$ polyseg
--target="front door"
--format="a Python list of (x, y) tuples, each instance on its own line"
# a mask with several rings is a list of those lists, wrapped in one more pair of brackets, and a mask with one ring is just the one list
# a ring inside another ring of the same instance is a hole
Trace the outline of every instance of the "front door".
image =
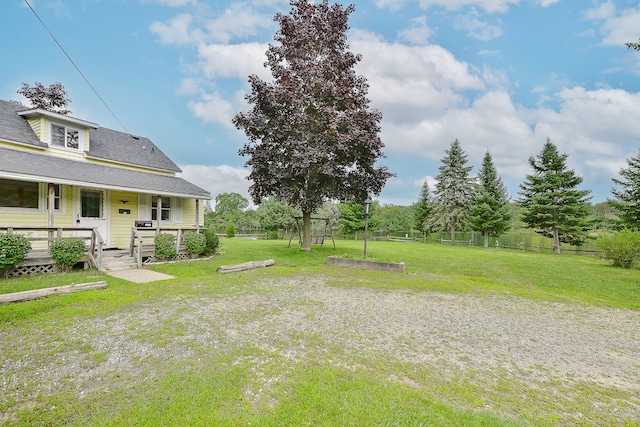
[(109, 246), (109, 240), (108, 227), (106, 199), (104, 191), (95, 189), (79, 189), (79, 194), (77, 199), (78, 203), (76, 205), (78, 210), (76, 214), (78, 227), (84, 227), (97, 228), (107, 247)]

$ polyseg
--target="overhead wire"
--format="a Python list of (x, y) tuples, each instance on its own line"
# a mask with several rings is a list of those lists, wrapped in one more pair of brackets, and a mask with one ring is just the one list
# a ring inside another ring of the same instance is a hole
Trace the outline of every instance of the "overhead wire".
[(54, 41), (62, 51), (84, 80), (92, 90), (109, 112), (125, 131), (126, 133), (131, 134), (128, 130), (115, 114), (95, 88), (73, 60), (61, 44), (49, 29), (37, 13), (28, 0), (24, 0), (27, 5), (32, 12)]

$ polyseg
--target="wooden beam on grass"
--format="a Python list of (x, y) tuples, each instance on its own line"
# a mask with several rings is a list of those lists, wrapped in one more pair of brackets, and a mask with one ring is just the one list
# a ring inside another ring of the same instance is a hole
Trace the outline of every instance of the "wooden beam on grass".
[(0, 304), (4, 304), (16, 302), (20, 302), (32, 300), (52, 295), (62, 294), (66, 294), (88, 290), (103, 289), (107, 287), (107, 281), (101, 281), (99, 282), (93, 282), (81, 284), (73, 284), (65, 286), (32, 290), (0, 295)]
[(262, 267), (267, 267), (275, 264), (275, 261), (271, 259), (267, 260), (257, 261), (251, 261), (239, 264), (230, 265), (226, 266), (219, 266), (216, 270), (217, 272), (222, 274), (243, 271), (257, 268)]

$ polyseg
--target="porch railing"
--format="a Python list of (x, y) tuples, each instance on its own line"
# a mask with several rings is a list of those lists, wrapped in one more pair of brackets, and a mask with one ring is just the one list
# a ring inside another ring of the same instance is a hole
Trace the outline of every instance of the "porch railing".
[[(132, 227), (131, 232), (129, 252), (131, 257), (135, 257), (138, 267), (142, 266), (143, 251), (153, 256), (155, 251), (154, 248), (155, 237), (159, 232), (156, 228), (140, 228)], [(202, 228), (194, 227), (188, 227), (184, 228), (161, 228), (160, 233), (169, 234), (175, 235), (176, 254), (183, 253), (182, 249), (184, 240), (184, 234), (188, 232), (198, 232), (202, 230)]]
[(9, 234), (16, 233), (25, 235), (32, 245), (32, 250), (27, 254), (27, 258), (45, 254), (49, 256), (49, 248), (52, 242), (59, 238), (72, 237), (84, 239), (86, 248), (85, 254), (89, 263), (93, 268), (102, 269), (102, 254), (104, 241), (96, 228), (82, 227), (45, 227), (33, 226), (29, 227), (15, 226), (0, 226), (0, 232), (4, 231)]

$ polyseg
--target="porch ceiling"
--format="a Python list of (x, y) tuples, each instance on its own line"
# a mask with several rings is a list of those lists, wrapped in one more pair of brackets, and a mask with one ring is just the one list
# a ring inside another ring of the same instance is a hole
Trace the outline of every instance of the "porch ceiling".
[(43, 182), (50, 182), (58, 184), (74, 185), (151, 194), (160, 194), (172, 196), (203, 199), (208, 200), (212, 198), (209, 192), (179, 177), (127, 169), (99, 164), (73, 160), (65, 158), (0, 147), (0, 177), (4, 178)]

